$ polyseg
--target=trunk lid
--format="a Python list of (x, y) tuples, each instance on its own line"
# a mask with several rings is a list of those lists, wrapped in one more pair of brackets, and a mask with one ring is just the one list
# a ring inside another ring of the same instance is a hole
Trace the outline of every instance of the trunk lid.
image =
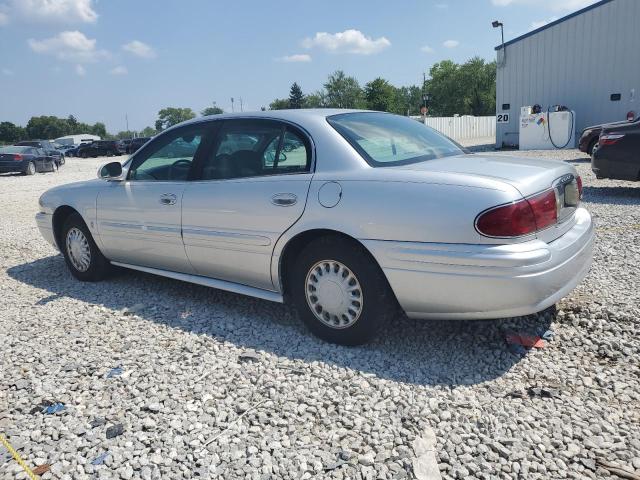
[(552, 187), (553, 182), (564, 175), (571, 174), (578, 175), (571, 165), (561, 161), (537, 159), (528, 157), (521, 157), (502, 155), (480, 154), (469, 154), (442, 158), (393, 168), (418, 171), (429, 171), (447, 173), (455, 173), (493, 179), (505, 182), (514, 187), (525, 197)]
[[(495, 180), (509, 184), (518, 190), (524, 198), (552, 188), (556, 189), (556, 196), (558, 208), (558, 223), (537, 233), (537, 237), (548, 242), (552, 241), (564, 234), (575, 224), (575, 213), (576, 206), (567, 204), (569, 193), (575, 194), (578, 174), (574, 167), (566, 162), (514, 156), (489, 154), (467, 154), (431, 160), (409, 165), (393, 167), (407, 171), (449, 173), (467, 175)], [(567, 186), (566, 192), (567, 198), (565, 198), (565, 186)]]

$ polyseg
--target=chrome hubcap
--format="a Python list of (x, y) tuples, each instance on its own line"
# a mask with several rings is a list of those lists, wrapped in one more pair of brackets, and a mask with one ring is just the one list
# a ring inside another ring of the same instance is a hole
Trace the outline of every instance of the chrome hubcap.
[(363, 309), (363, 299), (362, 288), (355, 274), (340, 262), (333, 260), (324, 260), (315, 264), (309, 271), (306, 278), (306, 297), (308, 305), (318, 320), (331, 328), (342, 329), (352, 326), (359, 318)]
[(28, 167), (29, 168), (29, 172), (32, 174), (34, 174), (36, 170), (35, 165), (36, 164), (30, 163)]
[(91, 253), (88, 241), (82, 231), (75, 227), (69, 230), (67, 234), (66, 241), (67, 252), (71, 263), (78, 271), (83, 272), (87, 271), (89, 268), (91, 260)]

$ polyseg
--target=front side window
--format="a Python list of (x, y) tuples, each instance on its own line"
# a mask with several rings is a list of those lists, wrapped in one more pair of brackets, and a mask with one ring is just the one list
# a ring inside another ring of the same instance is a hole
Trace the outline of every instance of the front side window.
[(390, 114), (370, 112), (359, 112), (334, 115), (326, 118), (329, 124), (339, 132), (364, 158), (372, 167), (410, 164), (464, 153), (454, 142), (430, 128), (412, 119)]
[(184, 129), (168, 133), (164, 136), (158, 138), (156, 142), (150, 145), (134, 157), (129, 174), (129, 180), (144, 181), (186, 181), (196, 154), (202, 144), (205, 133), (205, 127), (201, 126), (196, 128)]
[(241, 178), (280, 174), (308, 172), (310, 167), (310, 147), (306, 138), (289, 127), (274, 121), (248, 120), (226, 121), (219, 133), (217, 145), (210, 156), (204, 163), (202, 174), (202, 180), (215, 180)]

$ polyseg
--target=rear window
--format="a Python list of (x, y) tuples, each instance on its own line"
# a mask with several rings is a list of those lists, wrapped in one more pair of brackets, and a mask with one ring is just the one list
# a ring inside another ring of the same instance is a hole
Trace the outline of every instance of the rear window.
[(453, 141), (419, 122), (406, 117), (390, 114), (371, 112), (358, 112), (334, 115), (327, 118), (328, 123), (341, 134), (363, 157), (373, 167), (383, 166), (405, 165), (464, 153)]
[(5, 147), (1, 147), (0, 149), (0, 153), (3, 154), (9, 154), (30, 153), (28, 152), (32, 150), (32, 148), (25, 146), (9, 146)]

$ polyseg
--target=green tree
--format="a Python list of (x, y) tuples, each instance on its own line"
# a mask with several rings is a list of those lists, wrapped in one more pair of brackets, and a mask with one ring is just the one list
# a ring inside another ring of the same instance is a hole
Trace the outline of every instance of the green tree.
[(160, 110), (158, 113), (158, 118), (155, 123), (156, 129), (159, 131), (187, 120), (194, 119), (196, 115), (191, 108), (184, 108), (168, 107)]
[(305, 107), (305, 97), (300, 86), (295, 81), (290, 88), (289, 101), (289, 108), (294, 109), (299, 109)]
[(106, 138), (108, 137), (108, 133), (107, 133), (105, 124), (101, 122), (98, 122), (91, 126), (90, 131), (91, 134), (100, 136), (102, 138)]
[(394, 113), (405, 115), (418, 115), (423, 102), (422, 97), (422, 91), (420, 87), (416, 85), (400, 87), (395, 89)]
[(277, 110), (288, 109), (289, 107), (289, 99), (276, 99), (270, 103), (269, 106), (269, 110)]
[(379, 77), (365, 84), (364, 94), (366, 99), (366, 107), (371, 110), (390, 112), (395, 111), (396, 93), (396, 88), (386, 80)]
[(70, 130), (66, 119), (62, 119), (54, 116), (40, 116), (36, 117), (31, 117), (26, 126), (26, 133), (29, 139), (51, 139), (66, 135), (68, 134)]
[(321, 108), (326, 107), (326, 93), (322, 90), (317, 91), (317, 92), (310, 94), (305, 97), (305, 108)]
[(10, 122), (0, 122), (0, 144), (8, 144), (15, 143), (19, 141), (24, 139), (26, 133), (24, 128), (20, 126), (14, 124)]
[(221, 114), (225, 113), (223, 109), (217, 106), (215, 102), (214, 101), (212, 106), (207, 107), (201, 111), (201, 115), (204, 116), (209, 116), (214, 115)]
[(323, 85), (326, 92), (326, 106), (336, 108), (364, 108), (366, 104), (363, 92), (357, 80), (353, 77), (347, 77), (343, 71), (339, 70), (328, 76), (327, 82)]
[(466, 91), (465, 104), (469, 113), (476, 116), (491, 115), (495, 114), (496, 84), (496, 66), (495, 62), (485, 63), (484, 59), (478, 57), (474, 57), (460, 66), (460, 77)]
[(425, 86), (427, 92), (431, 94), (432, 99), (430, 103), (430, 114), (437, 116), (451, 116), (455, 114), (463, 114), (466, 112), (465, 101), (465, 92), (464, 87), (461, 82), (460, 66), (450, 60), (446, 60), (441, 62), (434, 64), (430, 70), (430, 79), (428, 79)]
[(145, 127), (140, 133), (141, 136), (146, 137), (152, 137), (156, 135), (157, 134), (157, 130), (149, 126), (147, 127)]

